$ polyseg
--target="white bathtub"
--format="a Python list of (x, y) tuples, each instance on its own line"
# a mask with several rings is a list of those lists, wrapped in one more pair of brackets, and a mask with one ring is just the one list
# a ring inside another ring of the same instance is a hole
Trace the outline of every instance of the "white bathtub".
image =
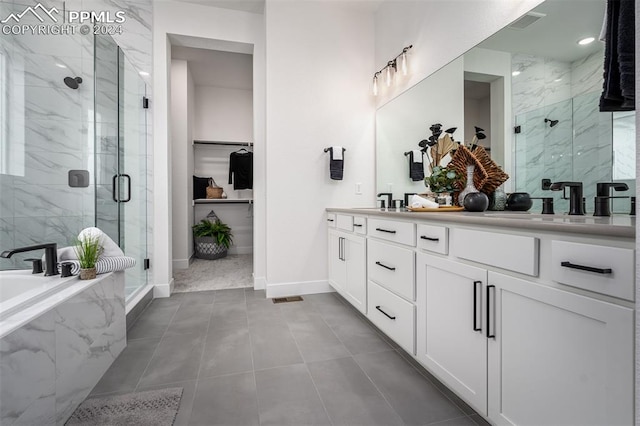
[(33, 274), (28, 270), (17, 270), (15, 271), (4, 271), (0, 272), (0, 321), (8, 318), (15, 313), (23, 311), (27, 308), (41, 301), (64, 288), (78, 281), (76, 276), (61, 278), (60, 275), (45, 277), (43, 273), (37, 274)]

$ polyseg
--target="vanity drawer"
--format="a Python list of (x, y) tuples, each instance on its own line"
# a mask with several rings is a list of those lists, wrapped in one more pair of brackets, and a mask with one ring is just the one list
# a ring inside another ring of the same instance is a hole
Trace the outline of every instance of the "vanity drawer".
[(368, 233), (370, 236), (411, 246), (415, 246), (415, 224), (411, 223), (377, 219), (370, 218), (369, 220)]
[(338, 214), (336, 220), (336, 225), (337, 229), (339, 229), (351, 232), (353, 231), (353, 216), (347, 215)]
[(539, 254), (539, 239), (534, 237), (457, 228), (452, 228), (450, 235), (450, 252), (457, 257), (532, 276), (538, 276)]
[(442, 226), (438, 226), (419, 224), (417, 227), (417, 248), (446, 255), (448, 252), (448, 228)]
[(327, 226), (330, 228), (335, 228), (336, 226), (336, 214), (334, 213), (327, 213)]
[(354, 216), (353, 219), (353, 230), (358, 234), (366, 235), (367, 233), (367, 219), (364, 217)]
[(611, 296), (633, 301), (634, 297), (635, 255), (633, 249), (628, 249), (554, 240), (551, 247), (552, 279), (556, 282)]
[(415, 255), (412, 250), (396, 246), (373, 240), (368, 240), (367, 248), (368, 252), (367, 259), (368, 265), (367, 269), (369, 278), (378, 284), (403, 297), (409, 300), (415, 300), (415, 281), (414, 277), (415, 263)]
[(371, 322), (408, 352), (415, 356), (415, 306), (373, 282), (369, 280), (368, 285), (368, 317)]

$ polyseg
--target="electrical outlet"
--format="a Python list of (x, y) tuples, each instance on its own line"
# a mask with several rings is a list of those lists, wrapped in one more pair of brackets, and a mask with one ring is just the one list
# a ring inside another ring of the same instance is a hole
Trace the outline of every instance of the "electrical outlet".
[(355, 194), (358, 195), (362, 195), (362, 183), (356, 183), (355, 186)]

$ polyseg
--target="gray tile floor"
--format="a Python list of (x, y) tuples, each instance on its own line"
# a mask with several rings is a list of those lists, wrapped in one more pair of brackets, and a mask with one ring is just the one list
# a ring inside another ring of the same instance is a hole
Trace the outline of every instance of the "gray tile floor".
[(154, 300), (129, 332), (127, 347), (94, 389), (90, 397), (180, 386), (184, 391), (175, 425), (466, 425), (487, 424), (473, 410), (417, 365), (414, 360), (382, 335), (343, 299), (335, 294), (307, 295), (302, 302), (275, 304), (261, 292), (248, 288), (174, 294), (171, 298)]

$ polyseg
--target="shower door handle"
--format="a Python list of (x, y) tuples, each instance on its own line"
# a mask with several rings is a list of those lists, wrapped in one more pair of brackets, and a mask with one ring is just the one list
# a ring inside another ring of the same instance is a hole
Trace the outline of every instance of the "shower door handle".
[(118, 202), (118, 198), (117, 193), (119, 196), (118, 179), (119, 175), (115, 173), (112, 178), (112, 198), (114, 202)]
[(127, 180), (127, 198), (119, 201), (123, 202), (129, 202), (131, 199), (131, 179), (129, 175), (127, 174), (122, 174), (119, 176), (126, 178)]

